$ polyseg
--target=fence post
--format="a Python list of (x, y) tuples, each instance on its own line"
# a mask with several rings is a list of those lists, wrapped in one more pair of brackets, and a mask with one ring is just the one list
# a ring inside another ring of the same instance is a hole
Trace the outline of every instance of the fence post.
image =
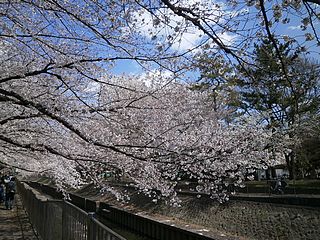
[(88, 228), (88, 233), (87, 231), (88, 236), (87, 239), (90, 240), (96, 240), (96, 232), (95, 225), (93, 221), (95, 214), (95, 212), (89, 212), (88, 215), (88, 224), (87, 222)]
[(62, 203), (62, 229), (61, 227), (62, 231), (62, 240), (67, 240), (66, 232), (66, 228), (67, 230), (69, 226), (67, 226), (68, 222), (67, 224), (67, 215), (66, 210), (67, 210), (66, 206), (66, 202), (64, 200)]

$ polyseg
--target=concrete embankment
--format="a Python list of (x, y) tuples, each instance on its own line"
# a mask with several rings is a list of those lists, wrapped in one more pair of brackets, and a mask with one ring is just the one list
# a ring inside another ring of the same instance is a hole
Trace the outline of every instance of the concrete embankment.
[[(184, 229), (190, 230), (217, 239), (222, 237), (233, 239), (319, 239), (320, 233), (320, 207), (311, 207), (306, 204), (300, 206), (296, 205), (283, 204), (283, 201), (279, 203), (274, 203), (276, 198), (291, 198), (291, 203), (295, 201), (296, 196), (271, 196), (272, 201), (263, 201), (260, 199), (268, 196), (251, 195), (249, 199), (242, 196), (230, 201), (226, 204), (222, 205), (212, 200), (205, 196), (199, 198), (189, 195), (180, 195), (184, 204), (180, 207), (171, 207), (163, 203), (159, 202), (155, 204), (147, 197), (134, 191), (129, 191), (131, 201), (127, 203), (118, 202), (112, 195), (102, 195), (88, 187), (77, 192), (77, 194), (98, 202), (103, 202), (127, 212), (144, 216), (148, 218)], [(314, 201), (320, 199), (313, 195)], [(300, 197), (309, 198), (312, 196), (301, 196)], [(253, 201), (258, 197), (260, 201)], [(121, 224), (120, 220), (117, 224)]]

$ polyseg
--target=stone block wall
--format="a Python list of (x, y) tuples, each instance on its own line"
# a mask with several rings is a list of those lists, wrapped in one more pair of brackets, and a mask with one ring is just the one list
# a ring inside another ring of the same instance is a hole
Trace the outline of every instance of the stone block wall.
[(172, 208), (169, 210), (162, 206), (157, 207), (156, 211), (161, 214), (165, 214), (182, 220), (188, 222), (201, 225), (213, 231), (217, 230), (235, 236), (243, 237), (247, 239), (284, 239), (298, 239), (320, 239), (320, 208), (313, 208), (297, 206), (293, 206), (265, 203), (260, 203), (241, 201), (232, 201), (225, 205), (220, 205), (209, 200), (201, 199), (196, 200), (192, 199), (187, 201), (183, 207), (179, 208)]

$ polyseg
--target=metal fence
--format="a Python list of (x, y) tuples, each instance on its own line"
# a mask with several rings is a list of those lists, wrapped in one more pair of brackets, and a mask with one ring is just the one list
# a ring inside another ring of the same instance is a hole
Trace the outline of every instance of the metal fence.
[(27, 184), (21, 183), (17, 181), (17, 187), (23, 203), (23, 205), (27, 212), (29, 216), (30, 220), (34, 227), (39, 237), (44, 240), (51, 240), (62, 239), (61, 225), (62, 207), (63, 201), (59, 200), (52, 200), (48, 201), (47, 198), (42, 197), (37, 195)]
[(126, 240), (124, 238), (113, 231), (94, 218), (94, 213), (88, 213), (84, 211), (76, 206), (68, 202), (64, 202), (62, 215), (63, 235), (63, 240), (75, 240), (73, 239), (82, 240)]
[(67, 240), (127, 240), (95, 219), (94, 213), (88, 213), (66, 201), (60, 200), (50, 200), (47, 198), (35, 193), (35, 191), (25, 183), (17, 183), (18, 190), (25, 208), (28, 213), (30, 220), (39, 236), (43, 240), (60, 240), (58, 239)]

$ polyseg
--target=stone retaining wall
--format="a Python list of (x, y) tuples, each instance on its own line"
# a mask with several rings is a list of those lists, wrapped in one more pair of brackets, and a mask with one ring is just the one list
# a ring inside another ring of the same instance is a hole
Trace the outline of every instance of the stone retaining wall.
[(220, 235), (239, 237), (239, 239), (280, 240), (320, 239), (320, 208), (316, 207), (300, 206), (248, 201), (238, 200), (230, 201), (226, 204), (222, 205), (204, 196), (199, 199), (193, 196), (186, 195), (181, 197), (183, 203), (181, 207), (171, 207), (162, 203), (154, 204), (151, 199), (132, 190), (130, 196), (132, 200), (128, 203), (121, 203), (115, 200), (114, 196), (108, 195), (101, 197), (95, 196), (96, 200), (108, 203), (130, 212), (138, 212), (142, 211), (150, 218), (156, 219), (160, 214), (164, 218), (169, 217), (177, 223), (181, 222), (181, 228), (185, 224), (194, 224), (205, 228), (210, 231), (212, 235), (209, 232), (205, 234), (216, 239), (216, 233), (225, 233)]
[(189, 199), (182, 208), (171, 208), (169, 212), (167, 207), (161, 206), (155, 208), (156, 212), (197, 224), (202, 225), (210, 229), (222, 231), (233, 235), (245, 237), (249, 239), (291, 239), (320, 239), (320, 208), (313, 208), (264, 203), (260, 203), (241, 201), (233, 201), (224, 206), (205, 199), (191, 200)]

